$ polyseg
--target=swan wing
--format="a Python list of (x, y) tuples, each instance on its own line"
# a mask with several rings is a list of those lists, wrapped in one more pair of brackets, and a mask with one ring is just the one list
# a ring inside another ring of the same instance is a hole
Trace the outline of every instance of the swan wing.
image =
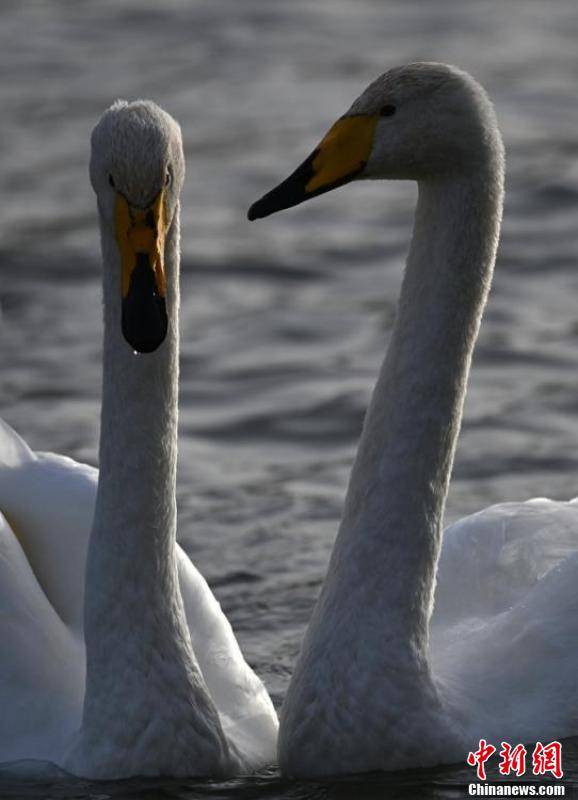
[(63, 622), (77, 632), (82, 630), (84, 583), (84, 573), (89, 534), (92, 521), (98, 476), (96, 469), (63, 456), (50, 453), (34, 453), (10, 426), (0, 420), (0, 508), (22, 548), (33, 572), (51, 604)]
[(474, 743), (480, 737), (524, 741), (574, 735), (578, 727), (578, 661), (575, 644), (578, 634), (578, 502), (559, 502), (538, 498), (525, 502), (496, 505), (454, 524), (446, 532), (440, 565), (430, 645), (432, 664), (441, 695), (452, 699)]
[(63, 751), (67, 738), (79, 724), (82, 705), (84, 674), (84, 657), (82, 643), (64, 624), (43, 591), (18, 540), (4, 516), (0, 514), (0, 752), (0, 763), (27, 758), (56, 761)]
[[(10, 426), (0, 419), (0, 509), (1, 515), (0, 610), (0, 633), (12, 646), (0, 649), (0, 674), (6, 696), (0, 707), (10, 709), (9, 718), (17, 717), (25, 704), (51, 697), (50, 709), (62, 708), (65, 720), (72, 716), (65, 710), (74, 707), (74, 718), (78, 722), (84, 688), (84, 655), (82, 643), (85, 562), (96, 496), (98, 470), (63, 456), (49, 453), (34, 453)], [(177, 544), (179, 577), (186, 615), (194, 649), (202, 673), (222, 720), (224, 730), (249, 763), (269, 762), (274, 756), (271, 742), (275, 741), (278, 723), (271, 701), (263, 684), (244, 659), (231, 626), (207, 583), (183, 549)], [(20, 725), (30, 733), (31, 725), (23, 714)], [(60, 669), (61, 654), (69, 663), (70, 669)], [(0, 742), (11, 740), (0, 727)], [(44, 669), (45, 679), (36, 674)], [(32, 752), (28, 745), (26, 757)]]
[(539, 497), (525, 502), (513, 502), (494, 505), (456, 522), (445, 531), (439, 564), (435, 597), (435, 608), (432, 624), (439, 627), (448, 627), (470, 618), (488, 618), (508, 609), (522, 601), (537, 583), (558, 564), (578, 550), (578, 501), (560, 502)]
[(234, 743), (245, 762), (254, 765), (270, 763), (275, 757), (275, 745), (278, 727), (277, 716), (268, 693), (262, 682), (244, 659), (231, 626), (206, 581), (179, 545), (178, 550), (178, 562), (181, 590), (195, 654), (210, 694), (219, 712), (224, 731), (228, 739)]

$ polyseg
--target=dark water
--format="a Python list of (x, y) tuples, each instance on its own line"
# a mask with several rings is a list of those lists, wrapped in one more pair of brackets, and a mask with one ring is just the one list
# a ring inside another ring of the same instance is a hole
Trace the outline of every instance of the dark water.
[[(494, 502), (540, 495), (563, 499), (578, 495), (578, 371), (578, 11), (575, 0), (479, 0), (475, 4), (456, 0), (336, 0), (269, 2), (263, 0), (15, 2), (3, 0), (0, 9), (2, 211), (0, 215), (1, 413), (35, 448), (55, 450), (96, 464), (100, 381), (101, 321), (99, 259), (94, 202), (87, 175), (89, 133), (101, 112), (115, 97), (151, 97), (182, 122), (189, 171), (183, 198), (183, 275), (181, 433), (179, 489), (180, 536), (224, 606), (248, 658), (263, 677), (277, 705), (281, 704), (302, 634), (322, 578), (340, 514), (345, 485), (369, 393), (390, 334), (416, 193), (412, 185), (358, 184), (258, 225), (245, 222), (247, 206), (295, 167), (365, 85), (387, 67), (415, 59), (454, 62), (476, 75), (495, 99), (508, 151), (508, 191), (504, 233), (495, 282), (476, 354), (448, 508), (448, 521)], [(0, 796), (228, 798), (464, 797), (470, 770), (459, 768), (324, 784), (287, 784), (275, 774), (230, 783), (85, 785), (55, 779), (51, 786), (1, 779)], [(568, 785), (578, 779), (578, 756), (571, 746), (566, 749)]]
[[(25, 780), (7, 779), (0, 774), (0, 797), (7, 800), (36, 800), (41, 797), (45, 800), (136, 800), (259, 800), (386, 800), (413, 800), (419, 798), (430, 800), (455, 800), (469, 797), (469, 786), (473, 777), (470, 769), (449, 766), (430, 770), (416, 770), (390, 774), (376, 773), (320, 782), (295, 782), (282, 779), (272, 768), (248, 779), (234, 779), (223, 782), (209, 781), (146, 780), (138, 779), (116, 782), (88, 782), (68, 778), (55, 771), (53, 779)], [(578, 797), (578, 743), (566, 742), (564, 764), (566, 773), (562, 783), (567, 798)], [(545, 781), (521, 784), (535, 788), (536, 793), (543, 789), (552, 789), (557, 781)], [(496, 770), (487, 769), (488, 785), (502, 785)]]
[[(240, 800), (346, 800), (413, 800), (419, 798), (430, 800), (450, 800), (468, 797), (472, 775), (469, 769), (449, 766), (431, 770), (417, 770), (390, 774), (376, 773), (320, 782), (295, 782), (282, 779), (272, 768), (248, 779), (236, 779), (223, 782), (209, 781), (146, 780), (134, 779), (125, 781), (92, 783), (68, 778), (56, 772), (52, 780), (9, 780), (0, 774), (0, 797), (7, 799), (36, 800), (40, 797), (45, 800), (137, 800)], [(562, 783), (567, 798), (578, 797), (578, 744), (566, 742), (564, 764), (566, 773)], [(535, 788), (536, 793), (543, 789), (552, 789), (557, 781), (545, 781), (521, 784)], [(487, 784), (502, 785), (496, 770), (487, 770)]]

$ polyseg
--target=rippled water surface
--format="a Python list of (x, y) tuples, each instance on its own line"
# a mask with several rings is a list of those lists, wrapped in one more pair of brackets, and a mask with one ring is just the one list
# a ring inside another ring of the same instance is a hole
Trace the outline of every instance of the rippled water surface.
[[(2, 210), (0, 215), (1, 413), (37, 449), (52, 449), (96, 464), (100, 381), (101, 326), (100, 273), (95, 205), (87, 174), (89, 132), (102, 111), (116, 97), (155, 99), (182, 123), (188, 168), (183, 200), (183, 287), (179, 497), (181, 538), (224, 606), (244, 649), (279, 705), (325, 568), (340, 514), (346, 481), (372, 383), (390, 335), (416, 192), (410, 184), (358, 184), (256, 225), (245, 221), (247, 205), (295, 167), (365, 85), (387, 67), (412, 60), (440, 60), (459, 64), (479, 78), (495, 100), (508, 151), (508, 190), (503, 241), (493, 290), (476, 353), (448, 507), (448, 522), (495, 501), (541, 495), (564, 499), (578, 494), (578, 269), (578, 10), (574, 0), (434, 0), (335, 0), (272, 2), (266, 0), (14, 2), (0, 4)], [(0, 780), (0, 796), (226, 798), (462, 797), (470, 774), (460, 767), (329, 784), (289, 784), (272, 774), (223, 784), (69, 784), (56, 776), (50, 785)], [(567, 746), (568, 789), (578, 776), (576, 747)]]

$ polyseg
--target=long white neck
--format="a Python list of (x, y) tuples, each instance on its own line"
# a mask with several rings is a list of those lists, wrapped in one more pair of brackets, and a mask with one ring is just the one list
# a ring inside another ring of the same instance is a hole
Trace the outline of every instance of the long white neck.
[(178, 209), (166, 242), (167, 308), (169, 324), (166, 340), (153, 354), (135, 355), (121, 334), (120, 262), (116, 244), (104, 227), (102, 233), (104, 268), (104, 351), (99, 484), (86, 568), (85, 621), (87, 676), (81, 738), (71, 761), (71, 770), (92, 777), (117, 777), (134, 774), (199, 774), (218, 771), (218, 762), (226, 763), (227, 745), (193, 653), (178, 582), (176, 555), (176, 502), (179, 269)]
[[(177, 234), (174, 230), (167, 244), (166, 266), (172, 277), (167, 286), (168, 333), (164, 342), (153, 354), (135, 354), (123, 337), (121, 329), (121, 292), (117, 282), (121, 269), (115, 269), (116, 249), (108, 253), (109, 243), (105, 239), (104, 298), (104, 340), (99, 482), (92, 536), (90, 557), (96, 559), (100, 548), (110, 570), (125, 572), (125, 560), (132, 565), (133, 578), (140, 591), (160, 592), (161, 598), (168, 598), (176, 589), (166, 581), (171, 579), (166, 567), (173, 564), (176, 539), (176, 495), (178, 384), (178, 314), (179, 308)], [(129, 592), (126, 582), (117, 581), (118, 588)], [(145, 574), (139, 570), (146, 566)]]
[(501, 219), (501, 179), (489, 174), (420, 183), (414, 230), (391, 343), (372, 396), (350, 480), (343, 519), (328, 579), (334, 581), (333, 568), (338, 570), (338, 581), (344, 577), (338, 563), (351, 559), (383, 587), (382, 606), (390, 611), (385, 623), (392, 633), (425, 655), (443, 513), (461, 418), (472, 354), (492, 277)]
[[(176, 579), (175, 549), (176, 539), (176, 487), (178, 383), (178, 232), (174, 230), (167, 244), (166, 265), (169, 278), (167, 290), (168, 331), (164, 343), (154, 353), (137, 355), (126, 342), (121, 331), (121, 307), (120, 272), (116, 245), (107, 235), (103, 235), (104, 277), (104, 340), (99, 483), (88, 557), (85, 619), (88, 660), (88, 695), (92, 679), (100, 679), (102, 673), (94, 674), (90, 657), (92, 645), (101, 650), (103, 637), (116, 639), (122, 625), (135, 625), (126, 613), (135, 599), (157, 606), (156, 611), (170, 612), (179, 595)], [(102, 614), (103, 604), (112, 601), (117, 608), (113, 623)]]
[[(372, 769), (370, 746), (387, 747), (387, 731), (396, 726), (396, 707), (408, 714), (428, 704), (434, 712), (437, 700), (427, 661), (428, 635), (444, 508), (472, 353), (493, 273), (502, 210), (503, 168), (500, 147), (494, 148), (476, 173), (420, 183), (414, 230), (392, 339), (368, 410), (348, 490), (344, 514), (323, 588), (311, 621), (282, 714), (280, 756), (286, 770), (302, 771), (299, 742), (310, 723), (321, 751), (337, 760), (345, 754), (335, 745), (345, 731), (351, 730), (350, 752), (359, 749), (359, 736), (364, 737), (366, 762), (350, 763), (351, 768)], [(324, 704), (327, 724), (312, 710)], [(383, 763), (375, 753), (375, 769)]]

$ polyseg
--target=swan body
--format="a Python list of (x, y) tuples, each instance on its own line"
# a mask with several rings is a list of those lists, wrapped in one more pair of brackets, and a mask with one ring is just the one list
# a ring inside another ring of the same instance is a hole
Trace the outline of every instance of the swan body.
[(492, 277), (502, 214), (504, 167), (503, 148), (492, 105), (481, 87), (468, 74), (442, 64), (414, 64), (388, 71), (367, 88), (296, 172), (251, 207), (249, 219), (263, 217), (358, 178), (412, 179), (418, 182), (418, 200), (410, 249), (392, 339), (369, 406), (349, 484), (343, 516), (322, 590), (312, 615), (281, 714), (278, 758), (284, 774), (305, 777), (463, 762), (482, 737), (490, 741), (526, 742), (578, 734), (578, 651), (575, 645), (578, 628), (578, 505), (540, 500), (494, 507), (459, 522), (446, 531), (442, 551), (442, 520), (471, 358)]
[(91, 178), (98, 199), (103, 257), (104, 339), (100, 472), (61, 456), (35, 453), (3, 422), (0, 427), (0, 703), (0, 763), (22, 759), (48, 760), (76, 775), (92, 778), (117, 778), (135, 775), (229, 775), (256, 769), (274, 759), (278, 720), (264, 686), (244, 660), (230, 626), (204, 579), (177, 543), (175, 486), (177, 449), (179, 212), (178, 199), (184, 171), (180, 132), (176, 122), (154, 104), (144, 101), (114, 104), (98, 123), (92, 138)]

